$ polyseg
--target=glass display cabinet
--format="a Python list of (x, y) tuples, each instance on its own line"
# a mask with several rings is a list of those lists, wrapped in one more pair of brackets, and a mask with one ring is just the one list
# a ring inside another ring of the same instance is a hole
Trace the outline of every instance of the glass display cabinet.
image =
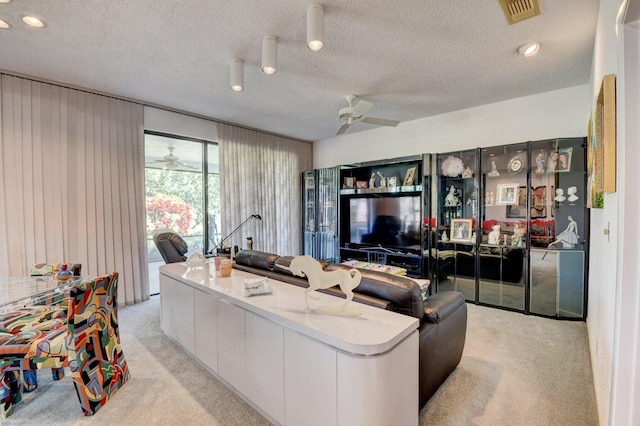
[(434, 291), (455, 290), (462, 292), (468, 301), (550, 317), (585, 319), (589, 212), (586, 206), (586, 138), (566, 138), (523, 143), (436, 155), (435, 165), (437, 177), (436, 193), (432, 199), (437, 211), (434, 237), (435, 257), (432, 276), (435, 281)]
[(530, 172), (531, 182), (531, 208), (530, 299), (530, 312), (543, 315), (566, 318), (584, 318), (586, 302), (585, 285), (585, 276), (588, 244), (589, 212), (586, 206), (586, 140), (582, 138), (568, 138), (531, 142), (532, 167)]
[(436, 230), (435, 235), (436, 265), (434, 272), (434, 277), (437, 291), (454, 290), (460, 291), (467, 300), (475, 300), (476, 288), (476, 275), (477, 265), (476, 258), (477, 228), (480, 197), (478, 191), (477, 173), (479, 164), (476, 150), (466, 151), (437, 155), (434, 174), (437, 174), (437, 194), (435, 203), (436, 209)]
[(529, 166), (527, 144), (517, 144), (500, 147), (481, 148), (482, 176), (481, 180), (483, 188), (478, 253), (478, 274), (479, 288), (478, 299), (480, 303), (521, 310), (525, 310), (525, 276), (527, 255), (526, 250), (527, 246), (528, 190), (527, 179)]
[(335, 262), (338, 258), (338, 183), (339, 168), (326, 168), (317, 170), (310, 170), (302, 173), (302, 196), (303, 216), (302, 220), (303, 230), (303, 254), (307, 254), (317, 259), (325, 260), (329, 262)]

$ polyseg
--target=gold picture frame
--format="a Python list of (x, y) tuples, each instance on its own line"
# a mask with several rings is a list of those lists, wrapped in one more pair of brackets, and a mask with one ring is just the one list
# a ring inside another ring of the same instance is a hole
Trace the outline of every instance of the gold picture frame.
[(415, 166), (407, 169), (403, 183), (403, 186), (410, 186), (414, 184), (415, 177), (417, 169), (417, 166)]
[(472, 241), (473, 223), (473, 219), (451, 219), (450, 240), (452, 242), (459, 242), (468, 243)]

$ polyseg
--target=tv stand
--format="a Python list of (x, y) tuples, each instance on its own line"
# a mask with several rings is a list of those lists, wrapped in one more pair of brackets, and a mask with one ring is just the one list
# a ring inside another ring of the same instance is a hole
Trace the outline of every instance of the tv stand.
[(357, 260), (367, 262), (376, 263), (404, 268), (407, 270), (407, 275), (420, 278), (422, 270), (422, 256), (419, 255), (419, 249), (415, 249), (418, 253), (413, 253), (408, 250), (395, 250), (380, 246), (376, 247), (356, 247), (353, 245), (349, 245), (340, 249), (341, 258), (343, 261), (350, 260)]

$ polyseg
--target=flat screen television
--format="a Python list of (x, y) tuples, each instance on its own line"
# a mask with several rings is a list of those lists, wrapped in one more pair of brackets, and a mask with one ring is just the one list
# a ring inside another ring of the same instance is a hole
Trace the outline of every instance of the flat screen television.
[(349, 200), (349, 244), (360, 244), (366, 246), (378, 246), (403, 249), (420, 247), (421, 205), (421, 196), (401, 196), (397, 197), (353, 198)]

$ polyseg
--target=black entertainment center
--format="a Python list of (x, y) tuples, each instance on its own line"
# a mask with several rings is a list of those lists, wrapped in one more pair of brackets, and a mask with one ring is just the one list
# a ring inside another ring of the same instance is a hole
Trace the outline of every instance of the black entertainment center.
[(357, 260), (401, 267), (407, 269), (408, 276), (423, 276), (422, 252), (424, 204), (422, 178), (423, 166), (423, 158), (421, 156), (345, 166), (340, 170), (340, 239), (339, 243), (341, 260)]

